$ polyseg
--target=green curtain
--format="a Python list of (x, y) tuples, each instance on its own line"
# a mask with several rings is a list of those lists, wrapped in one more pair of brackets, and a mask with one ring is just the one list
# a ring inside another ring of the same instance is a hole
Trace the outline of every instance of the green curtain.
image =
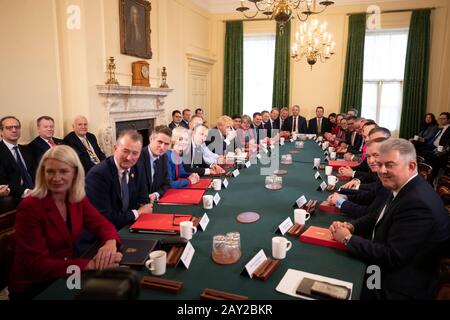
[(364, 56), (365, 35), (366, 29), (366, 13), (362, 14), (358, 14), (350, 15), (349, 20), (348, 42), (347, 45), (346, 61), (344, 78), (341, 105), (341, 112), (344, 113), (348, 111), (348, 109), (353, 108), (357, 109), (359, 114), (361, 113), (363, 82)]
[(273, 83), (273, 90), (272, 107), (277, 107), (281, 109), (283, 107), (289, 107), (290, 83), (290, 48), (291, 26), (291, 22), (290, 22), (284, 24), (282, 33), (280, 32), (281, 26), (278, 22), (277, 25), (275, 51), (274, 76)]
[(406, 57), (403, 93), (403, 102), (400, 129), (400, 137), (405, 138), (410, 138), (418, 131), (427, 108), (428, 80), (430, 52), (430, 18), (431, 10), (419, 10), (413, 11), (410, 24)]
[(223, 114), (230, 116), (243, 113), (243, 21), (231, 21), (226, 23), (225, 47), (224, 70), (224, 81), (223, 104)]

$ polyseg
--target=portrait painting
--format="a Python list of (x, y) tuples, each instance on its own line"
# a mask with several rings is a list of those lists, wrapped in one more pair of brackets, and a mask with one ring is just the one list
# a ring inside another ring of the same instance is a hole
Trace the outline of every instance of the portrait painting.
[(151, 33), (150, 22), (151, 2), (144, 0), (119, 0), (120, 28), (121, 53), (127, 55), (133, 56), (146, 59), (152, 59), (151, 42)]

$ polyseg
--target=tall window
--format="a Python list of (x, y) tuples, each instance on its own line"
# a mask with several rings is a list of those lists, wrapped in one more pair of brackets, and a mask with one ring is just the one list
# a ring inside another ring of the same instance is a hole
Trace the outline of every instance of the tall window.
[(364, 75), (362, 111), (362, 116), (368, 119), (373, 119), (381, 126), (386, 127), (392, 131), (394, 135), (398, 134), (400, 123), (405, 62), (408, 34), (408, 30), (386, 30), (366, 33), (365, 44), (364, 67)]
[(249, 35), (244, 35), (244, 102), (243, 109), (245, 114), (252, 116), (253, 113), (271, 109), (272, 102), (273, 84), (275, 49), (275, 34), (253, 34)]

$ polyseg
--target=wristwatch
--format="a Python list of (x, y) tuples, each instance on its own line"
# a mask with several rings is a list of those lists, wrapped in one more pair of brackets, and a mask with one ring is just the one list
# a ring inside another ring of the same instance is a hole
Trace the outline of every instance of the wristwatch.
[(352, 236), (352, 234), (348, 234), (343, 240), (343, 243), (346, 247), (348, 244), (348, 243)]

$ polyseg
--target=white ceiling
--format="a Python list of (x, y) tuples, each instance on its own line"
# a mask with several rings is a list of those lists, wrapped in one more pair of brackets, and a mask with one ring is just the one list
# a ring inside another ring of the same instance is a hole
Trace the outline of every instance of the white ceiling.
[[(235, 12), (236, 7), (240, 6), (240, 0), (192, 0), (194, 3), (212, 13), (228, 13)], [(336, 6), (337, 5), (362, 4), (368, 4), (366, 5), (382, 2), (387, 2), (402, 1), (400, 0), (334, 0)], [(247, 1), (245, 5), (251, 7), (249, 4), (253, 6), (253, 4)]]

